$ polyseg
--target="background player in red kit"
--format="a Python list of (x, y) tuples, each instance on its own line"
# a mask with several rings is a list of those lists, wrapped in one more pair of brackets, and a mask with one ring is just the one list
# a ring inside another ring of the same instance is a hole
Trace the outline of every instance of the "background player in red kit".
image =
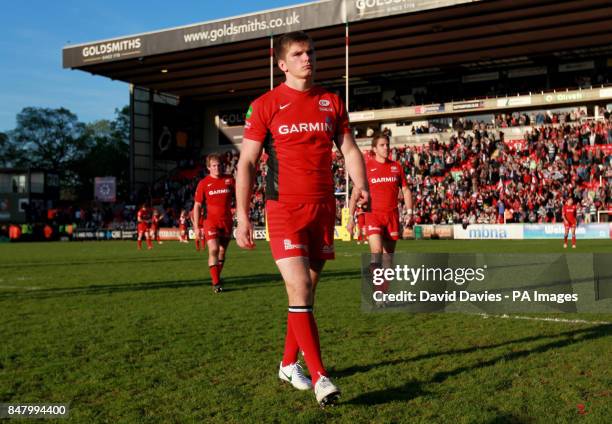
[[(194, 200), (194, 215), (199, 216), (202, 205), (205, 200), (207, 215), (203, 225), (209, 253), (208, 262), (214, 292), (218, 293), (222, 291), (220, 277), (232, 231), (233, 224), (231, 210), (232, 199), (235, 191), (235, 182), (232, 176), (222, 174), (222, 167), (220, 155), (214, 154), (209, 154), (206, 161), (209, 175), (200, 181), (196, 189)], [(197, 236), (199, 223), (194, 222), (194, 229)]]
[(138, 249), (142, 249), (142, 240), (143, 236), (145, 236), (148, 249), (152, 249), (152, 244), (151, 240), (150, 227), (152, 215), (150, 210), (145, 203), (143, 204), (137, 213), (137, 243)]
[[(365, 225), (371, 253), (371, 267), (390, 266), (392, 259), (391, 254), (395, 252), (396, 243), (399, 238), (400, 230), (400, 216), (398, 208), (398, 196), (401, 188), (407, 222), (412, 216), (412, 194), (408, 187), (403, 167), (399, 162), (388, 160), (389, 152), (389, 137), (381, 133), (373, 135), (372, 146), (373, 158), (367, 161), (366, 166), (367, 179), (370, 192), (370, 210), (365, 213)], [(349, 204), (349, 210), (352, 214), (357, 204), (357, 200), (353, 195)], [(348, 226), (349, 233), (353, 230), (355, 224), (349, 221)], [(386, 283), (379, 289), (386, 293)]]
[(188, 212), (183, 209), (180, 214), (179, 219), (179, 242), (184, 243), (188, 243), (187, 220), (188, 222)]
[[(285, 283), (289, 304), (284, 355), (279, 368), (279, 378), (302, 390), (313, 387), (317, 401), (322, 405), (335, 402), (340, 392), (327, 376), (321, 357), (318, 332), (312, 310), (315, 299), (315, 289), (326, 260), (334, 258), (333, 233), (335, 222), (335, 202), (333, 194), (332, 151), (334, 141), (345, 157), (348, 171), (362, 202), (366, 203), (368, 199), (363, 158), (351, 134), (346, 109), (339, 97), (313, 84), (315, 56), (312, 40), (304, 32), (294, 32), (279, 37), (275, 43), (275, 54), (279, 68), (285, 73), (286, 81), (255, 100), (247, 112), (237, 176), (237, 209), (238, 227), (236, 235), (238, 246), (253, 249), (253, 228), (249, 218), (250, 197), (257, 163), (264, 146), (268, 155), (268, 172), (266, 176), (266, 216), (272, 253)], [(313, 382), (303, 376), (297, 361), (301, 349)]]
[(572, 248), (576, 248), (576, 229), (577, 223), (576, 212), (577, 208), (572, 197), (569, 197), (564, 205), (563, 204), (562, 212), (564, 227), (564, 248), (567, 248), (568, 234), (571, 228), (572, 234)]
[(160, 221), (164, 215), (160, 215), (159, 211), (157, 209), (153, 209), (153, 214), (151, 220), (151, 227), (150, 229), (152, 241), (153, 240), (157, 241), (158, 244), (163, 244), (163, 243), (160, 238), (159, 233), (159, 229)]
[[(361, 244), (363, 242), (368, 245), (368, 242), (366, 237), (365, 216), (365, 211), (361, 205), (355, 208), (355, 214), (354, 212), (355, 220), (357, 225), (357, 229), (358, 235), (357, 244)], [(353, 225), (349, 227), (349, 232), (352, 237), (354, 228), (354, 222)]]

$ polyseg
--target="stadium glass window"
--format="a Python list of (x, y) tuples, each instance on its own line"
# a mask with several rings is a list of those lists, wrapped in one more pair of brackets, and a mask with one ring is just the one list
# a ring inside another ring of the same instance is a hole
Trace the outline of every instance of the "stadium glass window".
[(11, 179), (12, 190), (10, 190), (14, 193), (26, 193), (26, 175), (13, 175)]
[(33, 193), (40, 193), (40, 194), (44, 193), (44, 174), (42, 173), (32, 173), (30, 176), (30, 191)]
[(7, 174), (0, 174), (0, 193), (12, 193), (11, 175)]

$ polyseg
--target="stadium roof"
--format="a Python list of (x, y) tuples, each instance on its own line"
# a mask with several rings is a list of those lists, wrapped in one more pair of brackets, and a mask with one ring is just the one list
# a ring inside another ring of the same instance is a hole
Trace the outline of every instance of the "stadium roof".
[[(63, 49), (64, 67), (77, 69), (166, 93), (203, 100), (250, 96), (260, 93), (270, 87), (270, 35), (298, 29), (306, 30), (317, 43), (317, 81), (341, 81), (345, 73), (345, 28), (347, 21), (350, 33), (350, 80), (400, 72), (459, 67), (476, 68), (494, 63), (528, 62), (535, 58), (549, 57), (591, 51), (599, 55), (612, 53), (612, 3), (607, 0), (327, 0), (199, 24), (67, 47)], [(280, 71), (275, 70), (275, 84), (281, 81)]]

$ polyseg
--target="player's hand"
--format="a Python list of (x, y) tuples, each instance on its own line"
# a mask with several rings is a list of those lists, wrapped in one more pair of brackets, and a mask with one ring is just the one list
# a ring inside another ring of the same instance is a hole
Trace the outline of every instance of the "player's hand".
[(245, 249), (255, 249), (255, 244), (253, 238), (253, 227), (250, 221), (239, 221), (236, 231), (236, 240), (239, 247)]
[(349, 219), (347, 224), (346, 227), (350, 235), (351, 239), (353, 238), (355, 224), (353, 219)]
[(356, 201), (356, 205), (364, 210), (369, 210), (370, 195), (368, 190), (364, 188), (360, 188), (356, 187), (353, 190), (353, 195), (357, 199)]
[(409, 224), (412, 220), (414, 215), (413, 214), (413, 209), (409, 208), (405, 208), (405, 213), (406, 211), (404, 219), (406, 225), (410, 225)]

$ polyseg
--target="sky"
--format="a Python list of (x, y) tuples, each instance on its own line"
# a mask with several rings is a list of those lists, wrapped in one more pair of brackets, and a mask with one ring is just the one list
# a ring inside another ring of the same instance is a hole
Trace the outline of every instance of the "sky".
[(200, 0), (196, 1), (124, 0), (87, 1), (79, 0), (27, 0), (20, 2), (5, 2), (0, 15), (0, 133), (14, 129), (16, 125), (16, 115), (25, 107), (66, 108), (76, 114), (81, 122), (90, 122), (102, 119), (114, 119), (114, 110), (129, 104), (129, 85), (81, 71), (62, 68), (62, 48), (68, 45), (88, 42), (191, 24), (274, 8), (289, 6), (306, 2), (302, 0), (238, 0), (226, 1)]

